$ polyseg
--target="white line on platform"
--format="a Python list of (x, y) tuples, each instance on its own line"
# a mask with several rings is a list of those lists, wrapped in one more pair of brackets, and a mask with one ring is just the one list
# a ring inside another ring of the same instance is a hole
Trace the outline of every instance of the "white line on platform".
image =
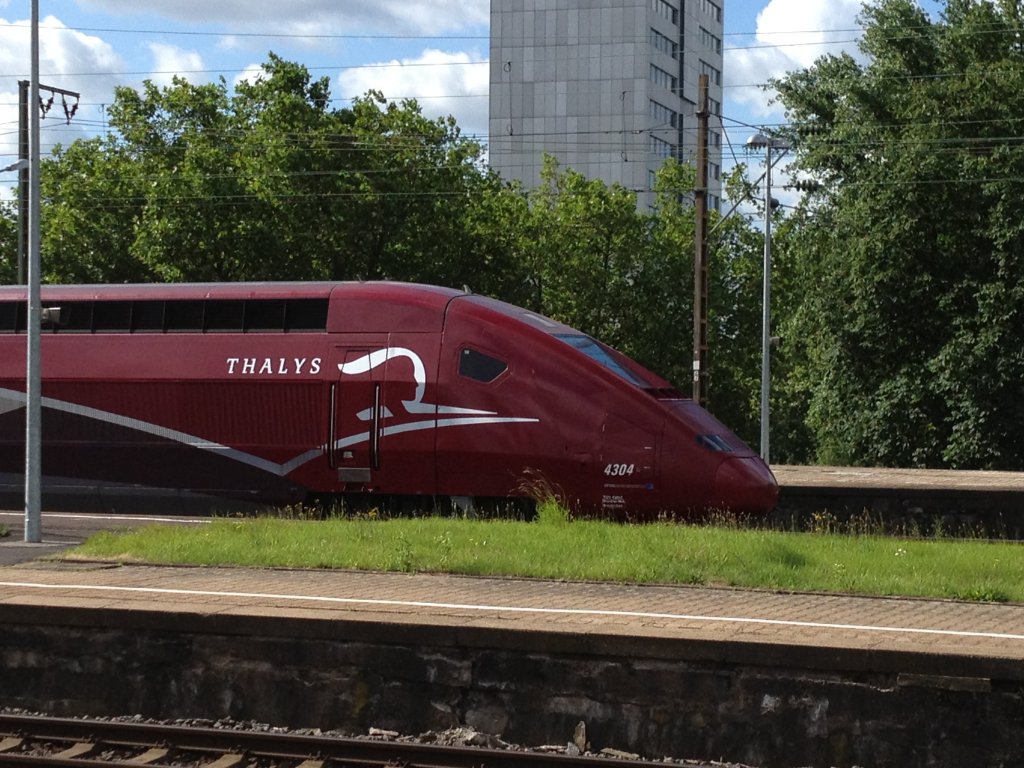
[(1024, 634), (999, 633), (961, 630), (875, 626), (743, 617), (708, 616), (651, 612), (488, 605), (320, 596), (140, 587), (52, 584), (21, 582), (0, 582), (0, 587), (12, 587), (49, 590), (65, 592), (70, 590), (169, 595), (196, 597), (225, 597), (326, 603), (340, 605), (361, 605), (379, 607), (398, 607), (552, 615), (634, 618), (716, 623), (735, 623), (759, 625), (885, 633), (932, 635), (954, 637), (1024, 641)]
[[(57, 519), (148, 522), (157, 523), (161, 522), (176, 523), (199, 523), (208, 524), (212, 518), (199, 518), (179, 516), (159, 516), (147, 515), (113, 514), (108, 515), (85, 513), (56, 513), (42, 512), (43, 521)], [(24, 518), (24, 512), (14, 512), (0, 511), (0, 517)]]

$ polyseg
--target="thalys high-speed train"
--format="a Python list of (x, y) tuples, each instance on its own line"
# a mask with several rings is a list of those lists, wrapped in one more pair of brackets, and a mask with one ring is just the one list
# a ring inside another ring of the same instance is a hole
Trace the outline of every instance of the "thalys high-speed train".
[[(766, 464), (715, 418), (630, 359), (566, 325), (506, 303), (461, 291), (422, 285), (382, 282), (70, 286), (43, 286), (42, 355), (43, 507), (60, 508), (63, 500), (127, 510), (156, 499), (229, 500), (276, 506), (336, 495), (373, 500), (526, 500), (541, 490), (553, 493), (572, 511), (632, 519), (713, 509), (760, 514), (775, 506), (778, 485)], [(24, 287), (0, 287), (0, 485), (10, 495), (23, 493), (25, 444), (26, 294)]]

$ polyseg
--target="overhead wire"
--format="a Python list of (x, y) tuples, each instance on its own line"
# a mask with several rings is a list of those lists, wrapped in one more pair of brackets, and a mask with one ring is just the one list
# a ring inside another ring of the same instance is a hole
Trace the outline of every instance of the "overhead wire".
[[(293, 33), (278, 31), (241, 32), (176, 29), (139, 29), (108, 27), (62, 26), (43, 26), (41, 28), (56, 32), (99, 32), (111, 34), (136, 34), (168, 36), (233, 38), (238, 37), (324, 40), (367, 40), (376, 41), (393, 40), (444, 41), (489, 40), (489, 35), (448, 33), (431, 35), (389, 34)], [(762, 42), (743, 45), (723, 46), (716, 54), (753, 50), (845, 45), (858, 42), (866, 29), (860, 26), (831, 29), (789, 30), (783, 31), (723, 32), (722, 37), (762, 38), (776, 36), (794, 37), (804, 35), (826, 36), (839, 34), (859, 36), (838, 39), (821, 39), (780, 43)], [(204, 74), (213, 75), (238, 72), (237, 68), (212, 68), (206, 69), (147, 71), (101, 71), (48, 73), (44, 76), (83, 77), (113, 77), (185, 74)], [(489, 63), (486, 60), (463, 62), (380, 62), (352, 65), (328, 65), (306, 68), (312, 71), (404, 67), (470, 66)], [(903, 40), (922, 38), (935, 29), (937, 24), (927, 24), (919, 27), (911, 26), (888, 38)], [(993, 24), (991, 28), (975, 28), (975, 34), (997, 34), (1006, 32), (1005, 26)], [(607, 43), (640, 42), (649, 38), (645, 35), (630, 39), (618, 35), (608, 38)], [(546, 47), (556, 48), (569, 42), (569, 37), (563, 40), (556, 37), (546, 40)], [(27, 24), (16, 23), (7, 25), (8, 29), (28, 26)], [(25, 75), (11, 74), (0, 77), (24, 79)], [(737, 84), (730, 87), (752, 87), (760, 84)], [(690, 54), (701, 52), (687, 49)]]
[[(94, 27), (62, 27), (49, 28), (56, 30), (120, 33), (217, 36), (222, 37), (234, 36), (298, 38), (398, 40), (453, 40), (488, 39), (483, 35), (346, 35), (255, 32), (241, 33), (186, 30), (137, 30)], [(839, 40), (818, 40), (802, 42), (789, 42), (779, 45), (765, 45), (725, 46), (724, 51), (752, 50), (765, 47), (782, 48), (806, 45), (828, 45), (855, 42), (858, 38)], [(425, 62), (383, 63), (372, 65), (358, 65), (350, 68), (375, 67), (476, 66), (487, 64), (487, 60), (472, 62)], [(855, 34), (864, 32), (862, 28), (849, 28), (840, 30), (811, 30), (770, 33), (756, 33), (759, 38), (771, 34), (792, 36), (796, 35)], [(149, 72), (89, 72), (67, 74), (63, 76), (122, 76), (142, 74), (153, 75), (159, 73)], [(920, 32), (919, 36), (932, 31), (935, 25), (925, 25), (919, 28), (909, 27), (897, 37), (908, 40)], [(418, 100), (460, 98), (486, 98), (487, 94), (453, 94), (446, 96), (430, 96), (410, 97)], [(611, 153), (618, 145), (614, 140), (604, 141), (584, 139), (584, 148), (595, 149), (607, 145)], [(235, 69), (190, 70), (180, 74), (212, 74), (238, 71)], [(727, 117), (722, 121), (722, 131), (734, 160), (738, 160), (735, 148), (729, 140), (725, 124)], [(722, 89), (760, 87), (762, 83), (746, 84), (725, 84)], [(520, 134), (516, 138), (529, 139), (545, 139), (549, 134)], [(748, 36), (754, 33), (724, 33), (724, 37)], [(579, 140), (569, 141), (566, 137), (564, 146), (580, 146)], [(548, 139), (547, 144), (557, 151), (562, 145)], [(779, 122), (773, 126), (756, 126), (782, 129), (790, 126)], [(344, 71), (345, 67), (327, 67), (312, 68)], [(480, 135), (465, 135), (472, 140), (485, 140)], [(86, 127), (107, 126), (96, 121)], [(1001, 26), (989, 31), (994, 32), (1005, 31)], [(351, 99), (332, 99), (333, 103)], [(950, 73), (941, 76), (950, 77), (957, 75)], [(76, 123), (81, 126), (85, 123), (80, 120)], [(987, 32), (980, 29), (979, 34)]]
[[(325, 39), (410, 40), (449, 40), (488, 39), (483, 35), (457, 34), (435, 35), (406, 35), (312, 34), (277, 32), (217, 32), (197, 30), (154, 29), (138, 30), (123, 28), (50, 26), (53, 31), (94, 31), (116, 33), (200, 36), (240, 36)], [(487, 59), (461, 62), (447, 61), (430, 62), (426, 61), (376, 62), (366, 64), (346, 65), (341, 64), (307, 67), (307, 71), (339, 71), (370, 69), (476, 66), (490, 65)], [(109, 77), (187, 75), (208, 75), (238, 73), (237, 67), (207, 69), (65, 72), (59, 73), (60, 77)], [(810, 45), (836, 45), (856, 42), (859, 38), (845, 38), (841, 40), (820, 40), (724, 47), (723, 53), (764, 48), (782, 49)], [(827, 35), (839, 33), (862, 33), (864, 28), (853, 28), (746, 33), (740, 32), (724, 33), (724, 37), (756, 35), (760, 37), (776, 35)], [(487, 94), (453, 94), (433, 96), (394, 96), (395, 99), (447, 100), (452, 99), (487, 98)], [(932, 31), (934, 24), (918, 28), (908, 27), (893, 39), (912, 39), (921, 30)], [(725, 90), (764, 87), (769, 84), (763, 83), (727, 83), (721, 86)], [(932, 77), (957, 77), (958, 73), (944, 73)], [(0, 81), (4, 78), (23, 78), (23, 75), (0, 75)], [(1006, 31), (1000, 26), (992, 28), (991, 33)], [(331, 101), (346, 101), (357, 97), (351, 96)], [(49, 77), (58, 76), (55, 72), (44, 76)], [(984, 34), (987, 30), (981, 29), (977, 34)], [(25, 26), (13, 24), (8, 27)]]

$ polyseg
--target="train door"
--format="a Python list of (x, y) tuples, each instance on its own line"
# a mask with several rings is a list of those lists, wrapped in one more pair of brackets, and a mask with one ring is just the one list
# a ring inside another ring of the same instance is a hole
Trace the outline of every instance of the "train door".
[(327, 455), (329, 466), (343, 490), (358, 491), (371, 491), (376, 482), (376, 475), (381, 467), (381, 439), (383, 430), (385, 365), (371, 365), (374, 354), (387, 347), (387, 335), (353, 338), (343, 346), (335, 347), (331, 356), (333, 380), (330, 386), (330, 398), (328, 420)]
[(661, 493), (657, 485), (656, 458), (658, 450), (657, 436), (630, 420), (609, 412), (602, 424), (600, 461), (597, 467), (602, 477), (601, 509), (608, 512), (621, 512), (633, 507), (656, 508)]
[(386, 334), (360, 335), (353, 336), (333, 349), (327, 459), (342, 491), (400, 496), (433, 496), (436, 484), (434, 466), (436, 422), (436, 406), (425, 399), (430, 371), (436, 367), (436, 338), (424, 343), (411, 344), (412, 336), (399, 341)]

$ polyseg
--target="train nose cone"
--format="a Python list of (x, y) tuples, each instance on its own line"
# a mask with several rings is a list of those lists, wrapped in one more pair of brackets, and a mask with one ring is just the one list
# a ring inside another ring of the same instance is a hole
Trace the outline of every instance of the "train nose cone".
[(773, 509), (778, 499), (778, 484), (773, 474), (760, 457), (739, 458), (734, 457), (723, 460), (716, 471), (714, 483), (715, 504), (736, 513), (767, 513)]

